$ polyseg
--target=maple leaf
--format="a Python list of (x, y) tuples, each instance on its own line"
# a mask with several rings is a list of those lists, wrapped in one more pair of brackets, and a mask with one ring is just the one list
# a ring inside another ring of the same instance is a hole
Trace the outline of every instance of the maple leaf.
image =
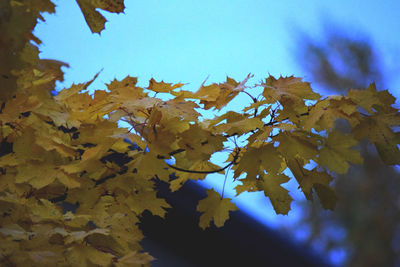
[(302, 131), (294, 131), (290, 132), (282, 132), (272, 139), (279, 142), (278, 150), (286, 159), (295, 158), (299, 157), (305, 160), (314, 159), (316, 158), (318, 152), (317, 150), (319, 143), (320, 138), (316, 135), (312, 134)]
[(348, 91), (348, 97), (357, 104), (370, 113), (374, 113), (373, 108), (374, 110), (375, 106), (382, 108), (386, 111), (392, 112), (395, 110), (390, 106), (394, 104), (395, 99), (387, 90), (381, 91), (377, 91), (375, 83), (371, 83), (366, 90), (356, 90), (352, 89)]
[[(201, 115), (194, 109), (199, 107), (195, 102), (189, 101), (185, 101), (181, 99), (178, 97), (164, 102), (159, 105), (159, 108), (162, 110), (164, 118), (168, 118), (169, 120), (174, 120), (172, 119), (178, 120), (182, 123), (186, 121), (183, 120), (192, 121), (197, 121), (197, 118)], [(171, 121), (169, 123), (165, 123), (167, 128), (171, 123)]]
[(335, 209), (338, 198), (335, 191), (332, 187), (326, 186), (320, 184), (316, 184), (315, 183), (314, 188), (320, 200), (321, 204), (324, 209), (328, 209), (333, 210)]
[(277, 81), (273, 76), (269, 76), (265, 81), (265, 83), (261, 84), (264, 88), (263, 95), (270, 103), (273, 103), (280, 100), (285, 97), (294, 99), (296, 103), (297, 102), (302, 102), (306, 99), (313, 100), (318, 100), (321, 96), (311, 90), (310, 83), (304, 82), (303, 83), (301, 78), (297, 78), (292, 76), (288, 77), (280, 77)]
[(191, 160), (199, 159), (202, 160), (209, 160), (211, 156), (215, 151), (219, 151), (223, 147), (223, 143), (227, 139), (224, 137), (219, 135), (215, 135), (204, 129), (197, 124), (192, 124), (189, 129), (183, 132), (179, 135), (180, 139), (178, 143), (180, 147), (186, 151), (186, 157)]
[(335, 207), (338, 199), (336, 195), (335, 190), (328, 184), (333, 180), (332, 176), (325, 172), (320, 172), (315, 169), (317, 168), (312, 169), (311, 171), (304, 168), (304, 165), (297, 159), (292, 159), (287, 161), (287, 164), (293, 175), (296, 179), (305, 196), (309, 200), (313, 200), (313, 192), (314, 190), (317, 194), (323, 207), (324, 208), (333, 210)]
[(146, 88), (155, 92), (164, 93), (168, 93), (175, 89), (182, 87), (184, 84), (179, 83), (174, 85), (171, 84), (173, 83), (166, 83), (162, 81), (160, 82), (155, 81), (152, 77), (149, 82), (149, 86)]
[(301, 120), (304, 125), (304, 129), (310, 131), (312, 127), (317, 131), (327, 130), (331, 129), (334, 125), (336, 119), (341, 118), (346, 119), (352, 126), (358, 124), (360, 119), (359, 113), (357, 111), (357, 106), (351, 99), (341, 96), (330, 96), (328, 98), (318, 102), (310, 108), (308, 116), (306, 116)]
[(283, 160), (280, 153), (278, 151), (273, 145), (272, 143), (261, 144), (257, 147), (250, 146), (246, 150), (242, 152), (242, 155), (239, 159), (239, 163), (234, 168), (234, 178), (238, 178), (243, 172), (247, 173), (246, 177), (250, 180), (254, 180), (258, 175), (263, 173), (264, 171), (269, 172), (276, 173), (282, 168)]
[(221, 199), (221, 197), (216, 191), (212, 189), (207, 189), (207, 197), (199, 201), (197, 208), (198, 211), (203, 213), (200, 218), (199, 226), (204, 229), (210, 226), (210, 222), (214, 220), (214, 224), (218, 227), (222, 227), (227, 219), (229, 218), (229, 212), (234, 211), (238, 209), (235, 204), (231, 202), (231, 199), (227, 198)]
[(158, 158), (157, 156), (158, 155), (153, 152), (149, 152), (147, 153), (142, 153), (137, 156), (130, 164), (132, 164), (132, 165), (143, 178), (150, 179), (155, 176), (157, 175), (160, 179), (168, 181), (169, 173), (167, 169), (168, 166), (166, 164), (163, 159)]
[(290, 209), (290, 205), (293, 199), (288, 193), (289, 191), (281, 186), (280, 184), (288, 182), (290, 178), (283, 174), (273, 175), (275, 174), (264, 174), (262, 178), (262, 187), (264, 191), (265, 196), (269, 197), (274, 209), (277, 214), (288, 214)]
[(239, 181), (243, 184), (239, 184), (235, 186), (236, 196), (244, 192), (253, 192), (260, 191), (263, 189), (259, 187), (260, 183), (260, 180), (258, 179), (254, 179), (246, 177), (247, 178), (237, 180)]
[(135, 213), (139, 215), (140, 214), (145, 210), (149, 210), (152, 214), (157, 215), (161, 217), (164, 217), (166, 212), (165, 208), (170, 208), (170, 206), (164, 199), (156, 197), (156, 192), (154, 191), (142, 191), (136, 194), (133, 194), (125, 200), (126, 202), (129, 206)]
[(100, 1), (94, 0), (76, 0), (82, 12), (89, 27), (93, 33), (99, 33), (104, 29), (104, 25), (107, 20), (95, 9), (97, 8), (102, 9), (114, 13), (119, 13), (123, 12), (125, 8), (123, 0), (104, 0)]
[(350, 149), (352, 147), (356, 145), (357, 141), (349, 135), (342, 134), (337, 130), (333, 130), (329, 135), (320, 151), (317, 163), (322, 166), (327, 166), (331, 170), (336, 172), (340, 174), (343, 174), (347, 172), (350, 166), (348, 162), (358, 164), (362, 164), (363, 161), (360, 155), (359, 151)]
[(241, 151), (241, 156), (240, 156), (238, 165), (233, 167), (234, 171), (234, 178), (238, 178), (243, 172), (247, 173), (246, 177), (250, 180), (255, 180), (258, 175), (259, 175), (261, 171), (260, 168), (262, 161), (262, 160), (257, 157), (260, 151), (258, 148), (252, 147), (248, 147), (245, 151)]
[[(236, 96), (246, 88), (245, 84), (252, 76), (250, 73), (242, 82), (238, 83), (234, 79), (227, 77), (226, 82), (222, 84), (216, 85), (219, 89), (218, 90), (215, 86), (210, 88), (209, 86), (203, 87), (197, 92), (195, 96), (199, 96), (199, 95), (203, 97), (200, 102), (200, 103), (204, 104), (205, 109), (215, 108), (219, 110), (225, 106)], [(215, 90), (215, 93), (219, 93), (215, 99), (208, 97), (204, 99), (203, 91), (211, 90)]]
[(399, 113), (388, 113), (386, 114), (380, 111), (379, 111), (358, 124), (353, 130), (354, 135), (358, 139), (362, 139), (368, 137), (369, 141), (375, 145), (380, 156), (384, 163), (390, 165), (394, 165), (400, 163), (400, 151), (397, 145), (400, 143), (399, 134), (394, 132), (392, 128), (393, 127), (400, 125), (400, 117)]

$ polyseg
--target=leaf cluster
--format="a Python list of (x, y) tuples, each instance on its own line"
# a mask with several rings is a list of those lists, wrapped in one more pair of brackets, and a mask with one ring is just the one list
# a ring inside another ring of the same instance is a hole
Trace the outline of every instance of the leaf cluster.
[[(23, 50), (7, 46), (1, 50), (3, 54), (13, 48), (20, 64), (0, 63), (2, 73), (13, 75), (14, 87), (2, 86), (1, 91), (0, 132), (2, 151), (0, 158), (0, 237), (0, 257), (3, 262), (15, 265), (71, 265), (130, 266), (148, 264), (152, 259), (150, 255), (141, 252), (140, 241), (143, 237), (137, 225), (144, 210), (163, 218), (170, 205), (163, 199), (158, 197), (155, 185), (157, 181), (167, 182), (172, 191), (178, 190), (187, 180), (203, 179), (210, 173), (223, 173), (229, 166), (234, 172), (233, 179), (241, 182), (235, 189), (237, 193), (263, 191), (278, 214), (289, 213), (292, 197), (282, 185), (290, 180), (287, 171), (292, 173), (305, 197), (312, 200), (315, 192), (325, 209), (334, 209), (337, 196), (330, 185), (333, 173), (346, 173), (352, 163), (361, 164), (363, 160), (354, 148), (361, 139), (368, 138), (377, 148), (385, 164), (399, 163), (398, 135), (391, 127), (399, 125), (399, 113), (392, 105), (395, 99), (386, 91), (377, 91), (373, 83), (366, 91), (352, 90), (345, 96), (322, 97), (311, 89), (310, 84), (294, 77), (269, 77), (254, 86), (247, 86), (250, 75), (240, 83), (228, 77), (225, 82), (202, 86), (195, 92), (184, 90), (183, 85), (150, 80), (147, 87), (138, 87), (136, 78), (128, 77), (110, 82), (106, 91), (96, 91), (91, 96), (86, 90), (96, 77), (89, 81), (63, 90), (56, 95), (51, 94), (56, 80), (62, 80), (61, 62), (39, 60), (37, 48), (20, 32), (16, 39), (25, 44)], [(237, 209), (230, 199), (224, 198), (213, 190), (207, 190), (207, 197), (199, 202), (197, 209), (201, 212), (200, 227), (207, 228), (213, 220), (216, 226), (222, 226), (229, 217), (229, 212)], [(108, 1), (88, 1), (78, 0), (91, 30), (98, 33), (105, 26), (95, 7), (117, 12), (123, 11), (123, 3)], [(34, 20), (44, 11), (54, 11), (54, 6), (48, 0), (36, 1), (9, 1), (6, 10), (13, 14), (20, 12)], [(247, 94), (253, 100), (238, 112), (230, 111), (210, 119), (204, 118), (198, 110), (205, 109), (220, 110), (239, 94)], [(230, 151), (226, 166), (220, 166), (209, 161), (214, 153)], [(335, 119), (347, 120), (352, 130), (345, 134), (333, 129)], [(17, 22), (10, 17), (2, 39), (10, 41)], [(262, 94), (253, 97), (254, 88), (262, 88)], [(156, 94), (167, 94), (169, 100), (158, 98)], [(128, 129), (117, 126), (122, 121), (128, 124)], [(308, 164), (315, 162), (317, 167), (307, 168)], [(30, 33), (33, 24), (23, 29)]]

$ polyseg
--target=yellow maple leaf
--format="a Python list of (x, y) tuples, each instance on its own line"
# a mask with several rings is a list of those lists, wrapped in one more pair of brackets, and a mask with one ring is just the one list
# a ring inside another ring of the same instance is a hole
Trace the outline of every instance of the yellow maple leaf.
[(90, 81), (84, 83), (76, 84), (77, 85), (73, 84), (69, 89), (64, 89), (62, 90), (54, 97), (56, 101), (65, 101), (72, 97), (76, 96), (78, 93), (82, 91), (87, 89), (90, 84), (97, 78), (100, 73), (100, 72), (96, 74), (95, 75)]
[(238, 178), (243, 172), (247, 172), (246, 178), (252, 181), (256, 179), (258, 175), (264, 173), (264, 171), (269, 172), (276, 173), (282, 168), (283, 160), (280, 153), (278, 151), (273, 145), (272, 143), (265, 143), (267, 144), (262, 144), (257, 147), (249, 146), (245, 151), (241, 151), (241, 155), (239, 158), (239, 163), (233, 167), (234, 171), (234, 178)]
[(395, 103), (395, 98), (386, 90), (381, 91), (377, 91), (375, 83), (371, 83), (366, 90), (358, 90), (352, 89), (348, 91), (348, 97), (352, 100), (357, 104), (370, 113), (375, 112), (372, 110), (374, 106), (378, 106), (388, 112), (392, 112), (395, 110), (391, 106)]
[(316, 100), (320, 98), (320, 95), (311, 90), (310, 83), (306, 82), (302, 82), (302, 78), (297, 78), (292, 76), (288, 77), (280, 77), (277, 81), (273, 76), (269, 76), (265, 81), (265, 83), (261, 84), (264, 88), (263, 95), (270, 103), (276, 103), (274, 102), (279, 101), (284, 97), (291, 98), (298, 102), (298, 101), (302, 102), (306, 99), (312, 100)]
[(92, 32), (93, 33), (100, 33), (104, 29), (104, 25), (107, 20), (95, 9), (97, 8), (102, 9), (111, 12), (115, 13), (119, 13), (123, 12), (125, 8), (123, 0), (105, 0), (101, 1), (95, 0), (76, 0), (81, 10), (84, 15), (86, 21)]
[(335, 191), (329, 184), (333, 179), (327, 172), (318, 172), (315, 167), (312, 171), (305, 169), (303, 165), (300, 160), (296, 159), (291, 159), (286, 162), (289, 168), (293, 175), (296, 179), (305, 196), (309, 200), (313, 200), (313, 189), (317, 194), (323, 207), (323, 208), (332, 210), (336, 207), (337, 197)]
[(215, 93), (219, 92), (215, 100), (212, 98), (205, 99), (201, 99), (200, 103), (204, 105), (204, 109), (217, 108), (215, 109), (221, 110), (225, 106), (236, 96), (246, 88), (245, 84), (252, 76), (250, 73), (242, 82), (238, 83), (234, 79), (227, 77), (225, 83), (219, 84), (215, 84), (211, 85), (219, 87), (219, 90), (214, 87), (210, 88), (211, 87), (202, 87), (204, 91), (207, 88), (215, 90)]
[(320, 184), (316, 184), (315, 183), (314, 188), (320, 200), (321, 204), (324, 209), (328, 209), (333, 210), (335, 209), (338, 198), (334, 189), (334, 188)]
[(257, 157), (260, 150), (258, 148), (249, 146), (251, 147), (249, 147), (241, 150), (239, 157), (239, 162), (238, 164), (233, 166), (234, 172), (234, 179), (237, 179), (244, 172), (246, 172), (246, 178), (250, 179), (251, 180), (255, 180), (260, 173), (261, 172), (260, 167), (262, 160)]
[(286, 159), (299, 157), (307, 160), (311, 159), (315, 159), (318, 152), (317, 148), (319, 144), (319, 136), (311, 134), (304, 131), (294, 131), (290, 132), (282, 132), (272, 139), (279, 142), (278, 150)]
[(243, 184), (239, 184), (235, 186), (236, 196), (244, 192), (253, 192), (260, 191), (263, 189), (258, 185), (260, 185), (260, 181), (261, 180), (257, 179), (247, 177), (245, 178), (237, 180), (239, 181)]
[(400, 138), (399, 133), (395, 133), (391, 127), (400, 125), (400, 117), (399, 113), (387, 113), (377, 112), (367, 118), (358, 124), (353, 130), (355, 136), (358, 140), (368, 137), (369, 141), (375, 145), (380, 156), (384, 163), (390, 165), (394, 165), (400, 163), (400, 151), (398, 145), (400, 142)]
[(170, 208), (170, 206), (164, 199), (156, 197), (156, 192), (153, 190), (150, 191), (148, 190), (146, 191), (141, 191), (137, 193), (134, 193), (125, 200), (125, 202), (130, 208), (133, 211), (139, 216), (145, 210), (150, 211), (153, 215), (157, 215), (164, 218), (166, 212), (165, 208)]
[(172, 85), (172, 83), (166, 83), (162, 81), (160, 82), (155, 81), (152, 77), (150, 81), (149, 80), (149, 85), (147, 89), (151, 90), (155, 92), (166, 93), (168, 93), (175, 89), (182, 87), (184, 84), (179, 83), (177, 84)]
[(214, 135), (209, 131), (203, 128), (197, 124), (192, 124), (189, 129), (178, 135), (180, 139), (178, 143), (181, 149), (185, 149), (187, 158), (192, 161), (203, 160), (208, 161), (212, 154), (219, 150), (223, 148), (223, 143), (227, 138), (220, 135)]
[(152, 151), (149, 152), (137, 154), (136, 158), (128, 165), (130, 165), (137, 170), (135, 171), (142, 177), (146, 179), (150, 179), (156, 176), (161, 180), (168, 181), (169, 177), (169, 172), (166, 164), (164, 160), (157, 157), (158, 155)]
[(218, 227), (222, 227), (227, 219), (229, 219), (229, 212), (234, 211), (238, 209), (234, 203), (232, 203), (230, 198), (221, 199), (221, 197), (216, 191), (212, 189), (207, 189), (207, 197), (199, 201), (197, 208), (198, 211), (203, 213), (200, 218), (199, 225), (202, 229), (204, 229), (210, 226), (210, 222), (214, 220), (214, 224)]
[[(174, 118), (176, 119), (190, 121), (197, 121), (197, 118), (201, 115), (195, 109), (200, 107), (195, 103), (196, 102), (181, 99), (178, 97), (179, 98), (170, 99), (172, 100), (162, 102), (159, 106), (163, 113), (164, 118), (168, 118), (169, 120)], [(166, 126), (168, 126), (167, 122), (166, 124), (165, 122)]]
[(351, 125), (355, 125), (359, 123), (359, 116), (357, 110), (357, 106), (351, 99), (341, 96), (330, 96), (328, 98), (318, 102), (310, 108), (308, 115), (302, 118), (302, 124), (304, 125), (304, 129), (310, 131), (312, 127), (317, 131), (326, 130), (331, 129), (334, 125), (336, 119), (341, 118), (346, 119)]
[(221, 132), (224, 132), (229, 135), (238, 134), (236, 135), (241, 135), (257, 129), (262, 128), (264, 124), (262, 120), (258, 117), (252, 118), (246, 118), (244, 115), (241, 120), (235, 121), (233, 122), (229, 122), (229, 118), (227, 119), (227, 123), (216, 125), (216, 129)]
[(350, 149), (358, 143), (351, 135), (347, 134), (342, 134), (337, 130), (333, 130), (328, 136), (322, 148), (316, 161), (321, 166), (327, 166), (331, 170), (337, 173), (342, 174), (346, 173), (350, 167), (349, 162), (357, 164), (362, 164), (363, 160), (360, 155), (359, 151)]
[(289, 191), (280, 185), (289, 181), (290, 179), (289, 177), (281, 173), (282, 174), (264, 174), (262, 178), (262, 187), (264, 191), (265, 196), (269, 197), (274, 209), (277, 214), (287, 214), (290, 210), (290, 206), (293, 199), (289, 194)]

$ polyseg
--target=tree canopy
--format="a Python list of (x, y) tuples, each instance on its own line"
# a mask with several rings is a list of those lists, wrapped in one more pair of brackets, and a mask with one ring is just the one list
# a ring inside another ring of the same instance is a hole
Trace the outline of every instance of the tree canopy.
[[(141, 252), (140, 241), (143, 237), (137, 225), (144, 210), (163, 218), (170, 205), (163, 199), (158, 197), (155, 184), (159, 181), (167, 183), (172, 191), (178, 190), (188, 179), (204, 179), (209, 173), (222, 173), (230, 168), (234, 171), (233, 179), (241, 182), (235, 189), (238, 196), (243, 192), (263, 191), (278, 214), (288, 214), (293, 199), (282, 185), (294, 178), (307, 199), (318, 198), (324, 208), (334, 209), (337, 199), (334, 189), (330, 185), (335, 173), (342, 174), (347, 172), (351, 164), (362, 164), (363, 160), (356, 147), (360, 140), (367, 139), (375, 145), (383, 161), (389, 165), (399, 164), (398, 133), (392, 129), (400, 123), (399, 111), (393, 107), (395, 99), (388, 91), (379, 91), (373, 83), (365, 90), (352, 89), (345, 95), (322, 97), (313, 91), (309, 83), (295, 77), (268, 77), (255, 85), (249, 86), (250, 74), (241, 82), (228, 77), (225, 82), (203, 85), (195, 92), (184, 90), (184, 84), (177, 84), (151, 79), (147, 87), (138, 87), (136, 78), (128, 77), (107, 83), (107, 90), (99, 90), (90, 95), (86, 90), (96, 77), (85, 83), (77, 84), (54, 95), (55, 82), (63, 79), (62, 62), (39, 59), (39, 39), (32, 34), (37, 19), (43, 19), (40, 12), (54, 12), (54, 4), (48, 0), (18, 1), (14, 0), (1, 3), (0, 44), (1, 102), (0, 117), (1, 135), (0, 172), (0, 235), (2, 239), (0, 245), (1, 261), (10, 265), (78, 265), (123, 266), (148, 265), (152, 258), (149, 254)], [(230, 213), (238, 208), (231, 201), (210, 188), (206, 198), (199, 202), (197, 208), (201, 215), (199, 225), (203, 230), (212, 224), (223, 226)], [(104, 28), (105, 18), (95, 9), (99, 8), (112, 12), (124, 12), (123, 1), (76, 0), (79, 5), (92, 32), (100, 33)], [(247, 94), (250, 101), (237, 111), (230, 111), (207, 119), (202, 116), (201, 110), (220, 110), (239, 94)], [(211, 155), (222, 151), (230, 153), (225, 166), (219, 166), (210, 161)], [(345, 133), (333, 128), (337, 119), (348, 121), (351, 131)], [(118, 127), (120, 121), (127, 123), (129, 128)], [(261, 95), (253, 95), (256, 88), (262, 89)], [(287, 169), (293, 174), (293, 178), (287, 175)], [(317, 163), (311, 169), (308, 163)]]

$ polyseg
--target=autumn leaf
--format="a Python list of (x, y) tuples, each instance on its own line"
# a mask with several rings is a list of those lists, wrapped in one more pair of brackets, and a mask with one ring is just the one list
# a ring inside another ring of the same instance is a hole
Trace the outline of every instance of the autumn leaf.
[(395, 99), (387, 90), (381, 91), (377, 91), (375, 83), (371, 83), (366, 90), (358, 90), (352, 89), (348, 91), (348, 97), (357, 104), (370, 113), (374, 113), (374, 106), (380, 107), (387, 111), (392, 112), (395, 110), (390, 106), (394, 104)]
[(274, 209), (277, 214), (288, 214), (290, 207), (293, 198), (289, 195), (289, 191), (281, 186), (282, 182), (283, 183), (289, 182), (290, 178), (283, 174), (277, 174), (279, 175), (271, 174), (264, 174), (262, 178), (262, 187), (264, 191), (265, 196), (269, 197)]
[(262, 161), (262, 160), (257, 157), (260, 152), (259, 148), (253, 147), (249, 147), (245, 150), (240, 152), (242, 153), (240, 157), (239, 156), (239, 161), (238, 165), (233, 167), (234, 171), (234, 177), (235, 179), (239, 178), (242, 173), (246, 172), (246, 178), (250, 180), (255, 180), (258, 175), (259, 175), (261, 171), (260, 169)]
[(195, 125), (190, 125), (190, 128), (180, 134), (180, 140), (178, 143), (180, 148), (185, 149), (187, 158), (195, 162), (195, 159), (205, 160), (209, 160), (212, 154), (216, 151), (220, 150), (223, 146), (223, 142), (226, 141), (226, 137), (215, 135), (204, 129), (198, 125), (194, 124)]
[(160, 82), (155, 81), (152, 77), (149, 82), (149, 86), (146, 88), (148, 89), (155, 92), (162, 93), (168, 93), (175, 89), (182, 87), (184, 84), (179, 83), (174, 85), (171, 84), (173, 83), (166, 83), (162, 81)]
[(378, 112), (364, 120), (355, 127), (354, 126), (353, 132), (356, 138), (360, 140), (367, 137), (370, 142), (374, 144), (381, 158), (385, 164), (392, 165), (398, 164), (400, 161), (400, 151), (398, 145), (400, 143), (399, 134), (393, 131), (393, 127), (400, 125), (400, 118), (399, 113), (388, 113)]
[(139, 215), (146, 210), (150, 211), (153, 215), (157, 215), (161, 217), (165, 217), (166, 209), (171, 207), (164, 199), (156, 197), (156, 191), (142, 191), (135, 194), (133, 194), (125, 200), (129, 206), (135, 213)]
[(76, 0), (82, 12), (89, 27), (93, 33), (99, 33), (104, 29), (104, 25), (107, 20), (96, 10), (97, 8), (108, 11), (114, 13), (119, 13), (123, 12), (125, 8), (123, 0), (105, 0), (101, 1), (93, 0)]
[(306, 132), (302, 131), (293, 131), (289, 132), (282, 132), (272, 139), (279, 142), (278, 150), (285, 158), (289, 159), (298, 157), (304, 159), (306, 162), (310, 159), (315, 159), (317, 155), (318, 151), (317, 149), (319, 144), (319, 137), (316, 135), (310, 134)]
[(330, 170), (334, 171), (339, 174), (342, 174), (347, 172), (350, 166), (349, 163), (362, 164), (363, 161), (360, 155), (359, 151), (350, 149), (352, 147), (356, 145), (357, 141), (349, 135), (342, 134), (337, 130), (333, 130), (328, 136), (325, 143), (320, 151), (317, 161), (321, 166), (327, 166)]
[(315, 100), (319, 99), (320, 95), (312, 91), (312, 87), (311, 89), (310, 84), (311, 83), (303, 82), (301, 78), (297, 78), (292, 76), (288, 77), (280, 77), (279, 79), (275, 79), (273, 76), (269, 76), (262, 85), (264, 87), (263, 96), (271, 103), (279, 101), (284, 97), (293, 98), (296, 102), (299, 101), (303, 102), (304, 99)]
[(262, 188), (260, 188), (260, 181), (259, 179), (255, 179), (251, 177), (247, 177), (245, 178), (237, 180), (239, 181), (243, 184), (239, 184), (235, 186), (236, 196), (244, 192), (251, 192), (262, 191)]
[(272, 143), (269, 143), (254, 147), (251, 146), (246, 149), (239, 158), (239, 163), (233, 169), (235, 170), (234, 174), (234, 178), (238, 178), (243, 172), (247, 172), (246, 178), (249, 180), (256, 180), (257, 176), (261, 174), (265, 171), (269, 173), (276, 173), (281, 171), (283, 162), (281, 155)]
[(315, 168), (311, 170), (305, 169), (303, 164), (297, 159), (292, 159), (287, 161), (287, 164), (294, 177), (295, 177), (299, 184), (299, 186), (302, 190), (305, 196), (309, 200), (313, 200), (313, 192), (316, 192), (319, 198), (322, 205), (325, 209), (329, 209), (333, 210), (335, 208), (338, 198), (336, 195), (335, 191), (330, 184), (333, 179), (331, 175), (326, 172), (317, 171), (317, 169)]
[(312, 106), (309, 111), (307, 116), (303, 116), (302, 122), (304, 125), (304, 129), (310, 131), (312, 127), (319, 132), (323, 130), (331, 129), (334, 125), (335, 121), (339, 118), (345, 119), (352, 125), (357, 125), (359, 122), (359, 116), (357, 110), (357, 106), (351, 99), (341, 96), (331, 96), (326, 99), (319, 101)]
[(336, 206), (338, 200), (338, 196), (337, 196), (335, 191), (332, 187), (326, 186), (319, 184), (315, 184), (314, 187), (317, 194), (320, 200), (321, 204), (324, 209), (334, 210)]
[[(215, 89), (215, 92), (219, 92), (219, 94), (214, 101), (212, 98), (210, 98), (201, 100), (200, 103), (203, 104), (205, 109), (215, 108), (220, 110), (224, 107), (234, 98), (241, 92), (243, 92), (246, 88), (245, 84), (253, 75), (249, 74), (242, 82), (238, 83), (234, 79), (227, 77), (225, 83), (218, 85), (219, 89)], [(211, 87), (202, 87), (201, 89), (205, 91)], [(197, 93), (201, 96), (200, 90)], [(216, 87), (212, 87), (213, 89)], [(194, 95), (197, 96), (199, 95)]]
[(229, 212), (237, 210), (237, 208), (235, 204), (231, 202), (230, 198), (225, 198), (221, 199), (221, 197), (217, 192), (212, 189), (207, 189), (207, 198), (200, 200), (197, 206), (197, 210), (203, 213), (200, 218), (199, 226), (203, 229), (210, 227), (211, 220), (215, 222), (213, 223), (218, 227), (222, 227), (227, 219), (229, 218)]

